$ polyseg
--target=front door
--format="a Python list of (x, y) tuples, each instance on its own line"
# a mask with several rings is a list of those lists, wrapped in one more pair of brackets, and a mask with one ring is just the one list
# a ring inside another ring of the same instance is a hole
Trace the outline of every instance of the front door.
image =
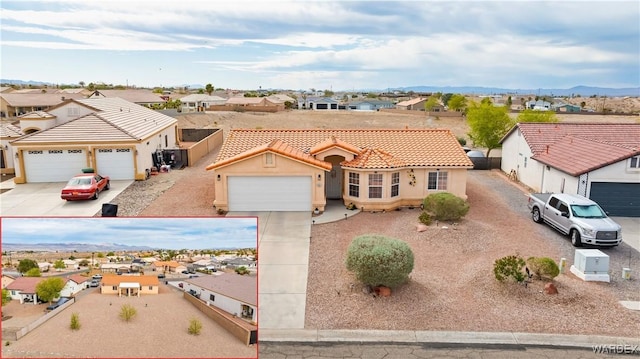
[(327, 156), (324, 160), (331, 163), (332, 167), (331, 171), (326, 174), (325, 179), (325, 191), (327, 199), (342, 199), (343, 175), (340, 163), (346, 159), (341, 156)]

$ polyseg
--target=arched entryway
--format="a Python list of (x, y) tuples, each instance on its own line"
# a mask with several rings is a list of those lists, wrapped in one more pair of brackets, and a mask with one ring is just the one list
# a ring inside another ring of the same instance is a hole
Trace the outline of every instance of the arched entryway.
[(324, 161), (328, 162), (332, 164), (332, 169), (326, 174), (325, 181), (325, 195), (327, 200), (334, 199), (342, 199), (343, 189), (343, 174), (340, 162), (344, 161), (346, 157), (335, 155), (324, 157)]

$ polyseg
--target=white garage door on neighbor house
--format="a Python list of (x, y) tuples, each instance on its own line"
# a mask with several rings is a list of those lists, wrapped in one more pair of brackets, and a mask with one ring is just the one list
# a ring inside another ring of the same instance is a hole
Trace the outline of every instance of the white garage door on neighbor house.
[(81, 149), (53, 149), (49, 150), (26, 150), (22, 152), (24, 159), (26, 182), (66, 182), (74, 176), (82, 172), (83, 168), (87, 167), (87, 159), (85, 151)]
[(131, 180), (135, 178), (134, 159), (134, 150), (130, 148), (111, 148), (109, 149), (96, 149), (96, 171), (101, 175), (109, 177), (112, 180)]
[(311, 211), (312, 190), (312, 178), (307, 176), (231, 176), (228, 179), (228, 191), (229, 211)]

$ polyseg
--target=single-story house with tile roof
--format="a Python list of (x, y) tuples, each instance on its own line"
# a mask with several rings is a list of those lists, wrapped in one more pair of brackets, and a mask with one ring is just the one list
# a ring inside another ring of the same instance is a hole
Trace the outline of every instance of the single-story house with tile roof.
[(155, 270), (161, 272), (180, 273), (183, 271), (187, 270), (187, 269), (186, 265), (180, 264), (179, 262), (175, 261), (155, 261), (152, 265), (154, 266)]
[(89, 277), (77, 274), (73, 274), (75, 275), (70, 275), (66, 277), (68, 280), (67, 284), (61, 292), (61, 297), (70, 297), (74, 296), (79, 292), (84, 289), (88, 288), (90, 283)]
[(139, 105), (150, 108), (155, 105), (160, 106), (165, 104), (166, 100), (162, 98), (162, 94), (155, 93), (149, 90), (139, 89), (128, 89), (124, 90), (95, 90), (88, 98), (120, 98)]
[(234, 273), (222, 273), (218, 275), (207, 275), (184, 280), (184, 290), (188, 293), (197, 294), (199, 298), (210, 306), (214, 306), (240, 318), (253, 323), (257, 323), (257, 277), (249, 275), (241, 275)]
[(97, 97), (88, 99), (69, 100), (39, 113), (25, 115), (29, 118), (20, 120), (21, 125), (37, 130), (9, 142), (15, 157), (15, 183), (36, 182), (65, 182), (85, 168), (90, 167), (113, 180), (143, 180), (147, 178), (153, 165), (153, 156), (157, 151), (176, 148), (178, 144), (177, 120), (171, 117), (122, 99)]
[(308, 97), (302, 101), (298, 101), (298, 109), (324, 110), (339, 110), (339, 102), (331, 98), (325, 97)]
[(550, 192), (578, 194), (590, 198), (598, 203), (612, 216), (640, 217), (640, 124), (623, 124), (601, 123), (596, 124), (578, 123), (518, 123), (502, 138), (502, 171), (509, 173), (515, 171), (519, 181), (538, 192)]
[(3, 289), (5, 288), (15, 280), (18, 276), (4, 273), (2, 275), (1, 288)]
[(23, 135), (19, 126), (8, 121), (0, 120), (0, 173), (5, 174), (14, 174), (15, 172), (14, 151), (12, 146), (10, 146), (10, 141), (17, 139)]
[(431, 193), (447, 191), (466, 200), (466, 188), (467, 170), (474, 166), (454, 136), (448, 129), (339, 129), (333, 130), (311, 129), (267, 129), (263, 130), (237, 129), (229, 133), (215, 162), (206, 168), (214, 171), (215, 208), (228, 211), (323, 211), (328, 199), (343, 200), (345, 205), (353, 204), (365, 210), (389, 210), (404, 206), (420, 206), (424, 198)]
[(377, 111), (381, 109), (390, 109), (396, 106), (390, 101), (386, 101), (374, 99), (366, 99), (366, 100), (350, 102), (348, 105), (348, 109), (352, 110), (367, 111)]
[[(26, 302), (30, 302), (34, 304), (38, 304), (38, 300), (36, 292), (36, 286), (43, 280), (48, 278), (46, 277), (18, 277), (5, 288), (10, 292), (11, 299), (18, 300), (22, 304)], [(61, 278), (65, 284), (65, 286), (62, 290), (60, 296), (64, 296), (70, 291), (68, 278)]]
[(35, 111), (43, 111), (50, 107), (55, 106), (69, 99), (81, 99), (86, 97), (82, 94), (56, 93), (44, 93), (40, 91), (33, 93), (21, 93), (14, 91), (15, 92), (0, 93), (0, 117), (4, 118), (7, 117), (11, 118)]
[(147, 275), (105, 275), (102, 279), (100, 285), (100, 290), (101, 294), (116, 294), (119, 296), (137, 296), (149, 294), (158, 294), (159, 286), (159, 280), (157, 276)]
[(427, 100), (428, 99), (422, 98), (415, 98), (403, 101), (402, 101), (396, 104), (396, 108), (398, 109), (405, 110), (410, 110), (425, 111), (425, 104)]
[(227, 99), (217, 96), (211, 96), (207, 94), (190, 94), (179, 99), (181, 102), (181, 106), (180, 108), (182, 113), (199, 112), (204, 112), (209, 106), (214, 105), (223, 105), (226, 103)]

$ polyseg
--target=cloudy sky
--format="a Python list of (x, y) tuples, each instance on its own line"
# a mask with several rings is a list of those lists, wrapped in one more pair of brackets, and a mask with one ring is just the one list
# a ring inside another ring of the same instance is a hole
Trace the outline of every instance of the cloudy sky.
[(621, 88), (640, 86), (640, 7), (637, 1), (455, 1), (285, 1), (259, 0), (207, 1), (127, 0), (91, 1), (83, 0), (61, 1), (3, 0), (0, 4), (1, 32), (1, 77), (5, 79), (31, 80), (68, 84), (98, 82), (144, 87), (212, 84), (216, 87), (241, 89), (276, 88), (299, 90), (312, 88), (337, 90), (378, 89), (419, 85), (440, 86), (478, 86), (512, 88), (568, 88), (579, 85)]
[(2, 243), (32, 244), (39, 243), (115, 243), (136, 246), (148, 246), (153, 248), (174, 249), (253, 248), (257, 248), (257, 218), (96, 218), (3, 218), (1, 222)]

